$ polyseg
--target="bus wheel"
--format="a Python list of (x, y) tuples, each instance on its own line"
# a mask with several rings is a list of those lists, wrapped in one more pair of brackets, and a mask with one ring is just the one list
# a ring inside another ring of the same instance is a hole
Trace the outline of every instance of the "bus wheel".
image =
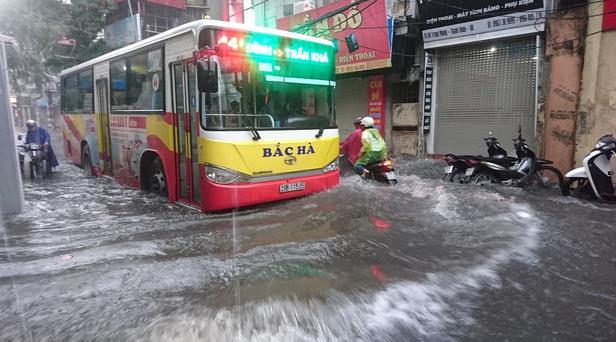
[(163, 196), (167, 196), (167, 192), (166, 181), (164, 174), (161, 160), (156, 156), (152, 161), (150, 165), (150, 171), (147, 180), (147, 185), (146, 190)]
[(88, 144), (85, 144), (82, 149), (81, 156), (81, 166), (83, 169), (86, 176), (93, 176), (92, 163), (90, 152), (90, 150)]

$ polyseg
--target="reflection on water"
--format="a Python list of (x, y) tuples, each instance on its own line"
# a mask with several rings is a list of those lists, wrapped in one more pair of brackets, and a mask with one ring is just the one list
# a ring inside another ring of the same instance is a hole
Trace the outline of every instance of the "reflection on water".
[[(603, 271), (616, 265), (616, 259), (604, 258), (616, 234), (607, 220), (616, 212), (612, 207), (559, 198), (556, 191), (530, 192), (514, 188), (464, 186), (440, 181), (441, 163), (421, 160), (398, 160), (399, 187), (387, 187), (363, 182), (354, 177), (344, 178), (339, 188), (306, 198), (217, 215), (204, 215), (102, 178), (84, 178), (75, 167), (64, 164), (51, 182), (26, 183), (26, 212), (6, 222), (8, 246), (0, 248), (0, 290), (13, 295), (0, 298), (0, 339), (24, 340), (27, 332), (33, 340), (254, 341), (384, 341), (484, 339), (491, 340), (554, 337), (553, 330), (567, 337), (586, 336), (586, 326), (596, 326), (593, 333), (607, 337), (615, 328), (613, 319), (615, 291), (616, 277)], [(568, 300), (576, 309), (562, 310)], [(537, 323), (527, 323), (529, 313)]]

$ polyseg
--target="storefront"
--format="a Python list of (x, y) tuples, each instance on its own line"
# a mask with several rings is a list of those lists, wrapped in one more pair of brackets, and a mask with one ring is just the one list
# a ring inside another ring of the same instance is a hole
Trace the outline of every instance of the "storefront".
[[(388, 17), (384, 1), (368, 1), (347, 9), (327, 19), (306, 28), (299, 32), (337, 41), (338, 51), (336, 55), (336, 73), (337, 77), (336, 92), (336, 115), (342, 139), (353, 130), (353, 121), (357, 116), (371, 115), (375, 120), (375, 125), (388, 140), (385, 128), (390, 125), (386, 103), (386, 70), (391, 67), (392, 19)], [(282, 18), (277, 20), (277, 27), (283, 29), (291, 29), (308, 21), (313, 20), (343, 7), (348, 7), (349, 1), (341, 0), (313, 10)]]
[(542, 58), (543, 2), (530, 0), (514, 1), (483, 0), (474, 2), (471, 9), (455, 5), (460, 1), (424, 2), (419, 6), (422, 17), (427, 23), (422, 32), (426, 54), (426, 62), (424, 70), (423, 129), (428, 154), (486, 154), (486, 148), (482, 138), (491, 134), (499, 138), (507, 150), (513, 152), (511, 141), (517, 134), (517, 127), (522, 126), (522, 135), (529, 141), (532, 148), (537, 146), (537, 104), (540, 64)]

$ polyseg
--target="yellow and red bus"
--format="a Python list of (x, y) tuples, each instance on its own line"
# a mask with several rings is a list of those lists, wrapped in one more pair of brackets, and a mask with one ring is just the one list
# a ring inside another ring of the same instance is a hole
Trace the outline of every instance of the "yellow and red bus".
[(200, 20), (189, 23), (62, 71), (62, 96), (63, 138), (66, 155), (89, 173), (110, 176), (127, 185), (164, 194), (170, 201), (183, 203), (208, 211), (224, 210), (303, 196), (334, 187), (339, 183), (338, 156), (338, 135), (334, 107), (334, 46), (332, 42), (289, 32), (211, 20)]

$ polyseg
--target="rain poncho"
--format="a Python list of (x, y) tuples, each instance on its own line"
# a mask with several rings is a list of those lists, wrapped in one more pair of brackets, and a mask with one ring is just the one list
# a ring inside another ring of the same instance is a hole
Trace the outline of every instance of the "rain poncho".
[(28, 144), (33, 143), (42, 145), (46, 143), (48, 144), (47, 156), (48, 158), (48, 165), (49, 171), (53, 167), (55, 167), (59, 165), (58, 161), (51, 145), (51, 139), (50, 135), (47, 130), (41, 127), (37, 127), (35, 131), (28, 130), (26, 136), (25, 143)]
[(359, 166), (366, 166), (370, 164), (376, 163), (386, 159), (387, 155), (387, 147), (384, 140), (380, 135), (377, 129), (373, 128), (366, 128), (362, 133), (361, 137), (362, 147), (360, 151), (360, 157), (355, 164), (356, 168)]
[(362, 133), (361, 128), (356, 128), (340, 145), (340, 154), (343, 154), (351, 164), (355, 164), (360, 155), (360, 151), (362, 147), (361, 137)]

